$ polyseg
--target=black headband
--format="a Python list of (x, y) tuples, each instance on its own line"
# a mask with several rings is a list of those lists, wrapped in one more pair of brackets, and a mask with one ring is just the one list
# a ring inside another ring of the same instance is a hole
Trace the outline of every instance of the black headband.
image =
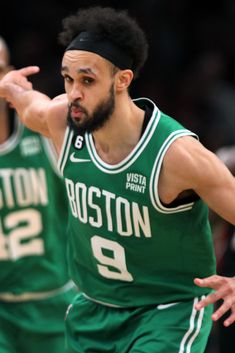
[(74, 38), (68, 46), (65, 51), (72, 50), (82, 50), (92, 52), (97, 54), (110, 61), (116, 66), (121, 69), (131, 69), (133, 61), (130, 57), (117, 46), (108, 39), (103, 39), (93, 33), (89, 32), (81, 32), (78, 36)]

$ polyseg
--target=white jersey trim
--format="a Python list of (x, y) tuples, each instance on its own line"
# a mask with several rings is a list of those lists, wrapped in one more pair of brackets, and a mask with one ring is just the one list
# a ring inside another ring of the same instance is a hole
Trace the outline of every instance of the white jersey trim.
[(24, 126), (23, 125), (19, 120), (18, 116), (16, 115), (15, 114), (14, 129), (14, 130), (12, 134), (6, 141), (1, 144), (0, 145), (0, 155), (5, 155), (12, 151), (16, 148), (19, 143), (24, 130)]
[(63, 174), (64, 168), (68, 158), (68, 154), (70, 149), (71, 142), (73, 137), (73, 132), (71, 131), (69, 127), (67, 127), (65, 133), (63, 142), (61, 150), (58, 157), (58, 162), (57, 164), (58, 168), (61, 173), (62, 176)]
[(168, 149), (175, 140), (180, 137), (187, 136), (193, 136), (197, 137), (196, 135), (188, 130), (183, 129), (174, 132), (169, 135), (162, 146), (157, 156), (154, 164), (152, 173), (150, 179), (150, 197), (153, 205), (156, 210), (161, 213), (168, 214), (176, 213), (191, 210), (194, 204), (194, 202), (189, 203), (169, 208), (163, 205), (160, 200), (158, 192), (158, 184), (162, 163), (165, 155)]
[(57, 163), (58, 159), (58, 155), (55, 148), (54, 143), (53, 145), (52, 140), (47, 138), (43, 136), (41, 136), (42, 144), (44, 148), (50, 164), (55, 173), (61, 178), (62, 176), (59, 169), (58, 168)]
[[(183, 337), (181, 342), (180, 345), (179, 352), (177, 353), (190, 353), (192, 345), (199, 333), (201, 328), (204, 314), (204, 308), (203, 308), (199, 311), (199, 315), (197, 315), (198, 313), (196, 309), (194, 308), (196, 303), (199, 301), (199, 298), (195, 298), (194, 301), (191, 314), (189, 325), (189, 327), (187, 331)], [(202, 296), (201, 299), (205, 299), (205, 296)]]
[(129, 166), (133, 164), (140, 155), (145, 148), (152, 136), (159, 122), (160, 117), (161, 113), (155, 104), (150, 99), (146, 98), (139, 98), (132, 100), (135, 102), (139, 100), (145, 100), (150, 102), (153, 104), (153, 108), (152, 115), (148, 124), (142, 136), (137, 144), (127, 157), (118, 164), (111, 165), (103, 161), (99, 156), (96, 151), (93, 139), (91, 134), (85, 134), (86, 144), (89, 154), (94, 164), (97, 168), (106, 173), (111, 174), (116, 174), (126, 170)]
[(82, 295), (87, 299), (98, 304), (99, 304), (110, 307), (118, 308), (122, 308), (122, 307), (117, 305), (104, 302), (97, 300), (93, 298), (92, 298), (83, 292)]
[(0, 293), (0, 301), (13, 302), (21, 302), (35, 300), (39, 300), (49, 298), (63, 293), (68, 291), (74, 287), (75, 289), (75, 285), (73, 281), (69, 281), (63, 286), (59, 288), (50, 291), (44, 292), (30, 292), (24, 293), (17, 295), (10, 292)]

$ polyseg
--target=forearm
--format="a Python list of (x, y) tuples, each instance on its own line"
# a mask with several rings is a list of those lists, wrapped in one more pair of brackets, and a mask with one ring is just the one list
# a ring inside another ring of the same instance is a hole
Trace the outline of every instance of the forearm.
[(235, 225), (235, 179), (233, 176), (225, 166), (222, 166), (221, 169), (214, 172), (216, 178), (207, 185), (199, 188), (201, 189), (196, 190), (197, 194), (206, 202), (210, 209), (223, 219), (231, 224)]
[(50, 102), (50, 98), (43, 94), (37, 91), (33, 90), (25, 90), (24, 92), (16, 93), (12, 94), (9, 100), (10, 102), (16, 110), (19, 117), (23, 124), (29, 128), (42, 134), (49, 137), (50, 136), (47, 124), (47, 111), (48, 103)]

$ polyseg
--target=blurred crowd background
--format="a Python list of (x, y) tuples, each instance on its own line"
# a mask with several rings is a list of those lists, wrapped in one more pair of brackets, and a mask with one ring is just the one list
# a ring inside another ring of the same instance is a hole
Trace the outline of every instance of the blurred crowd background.
[[(32, 79), (35, 88), (40, 90), (52, 97), (63, 92), (63, 83), (60, 73), (60, 67), (63, 50), (57, 41), (58, 34), (62, 29), (62, 19), (75, 12), (81, 7), (86, 7), (95, 5), (110, 6), (121, 9), (127, 9), (130, 14), (135, 17), (145, 32), (149, 43), (149, 57), (139, 77), (134, 83), (130, 93), (133, 98), (144, 96), (154, 100), (160, 109), (175, 118), (187, 127), (198, 134), (202, 143), (213, 152), (224, 146), (235, 145), (235, 0), (196, 1), (182, 0), (147, 0), (143, 1), (129, 0), (94, 1), (90, 0), (48, 0), (32, 1), (22, 0), (14, 5), (11, 1), (5, 1), (1, 8), (0, 15), (0, 35), (5, 38), (10, 48), (12, 64), (17, 68), (29, 65), (39, 65), (42, 71)], [(217, 353), (214, 339), (208, 348), (208, 352)]]
[(235, 47), (234, 43), (235, 25), (235, 0), (198, 1), (178, 0), (147, 0), (143, 1), (129, 0), (94, 1), (90, 0), (48, 0), (32, 1), (22, 0), (14, 5), (11, 1), (4, 1), (4, 8), (0, 11), (1, 34), (7, 41), (10, 46), (12, 57), (12, 62), (17, 68), (27, 65), (35, 64), (41, 66), (41, 73), (33, 78), (34, 86), (52, 96), (61, 93), (63, 89), (63, 83), (60, 74), (60, 65), (63, 49), (58, 43), (57, 37), (62, 28), (61, 23), (63, 18), (77, 11), (80, 7), (96, 5), (111, 6), (116, 8), (127, 9), (130, 14), (136, 18), (146, 33), (150, 48), (149, 57), (139, 77), (135, 82), (131, 91), (132, 97), (146, 96), (154, 100), (162, 111), (171, 115), (198, 134), (202, 142), (213, 151), (224, 145), (235, 144), (235, 64)]

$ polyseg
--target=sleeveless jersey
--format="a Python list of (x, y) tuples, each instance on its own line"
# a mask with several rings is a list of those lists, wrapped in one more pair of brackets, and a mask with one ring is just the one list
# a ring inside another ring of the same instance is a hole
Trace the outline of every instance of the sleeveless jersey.
[(139, 142), (128, 156), (121, 162), (115, 165), (110, 165), (102, 161), (98, 155), (91, 134), (73, 136), (73, 132), (67, 128), (59, 161), (59, 167), (64, 176), (70, 206), (69, 217), (69, 258), (72, 277), (83, 293), (93, 300), (115, 306), (128, 307), (159, 303), (165, 303), (186, 300), (206, 293), (210, 290), (194, 286), (193, 278), (212, 275), (215, 271), (215, 259), (210, 226), (208, 222), (208, 208), (201, 199), (170, 208), (162, 204), (157, 191), (159, 174), (164, 156), (171, 144), (179, 137), (189, 135), (197, 137), (173, 119), (159, 111), (153, 102), (145, 98), (134, 101), (140, 108), (147, 104), (151, 106), (152, 116)]
[(68, 276), (66, 247), (67, 241), (66, 237), (67, 231), (67, 199), (63, 180), (57, 170), (55, 159), (53, 160), (53, 149), (48, 140), (22, 126), (17, 120), (17, 126), (13, 134), (5, 143), (0, 145), (0, 268), (0, 300), (22, 300), (39, 299), (69, 289), (70, 285)]

